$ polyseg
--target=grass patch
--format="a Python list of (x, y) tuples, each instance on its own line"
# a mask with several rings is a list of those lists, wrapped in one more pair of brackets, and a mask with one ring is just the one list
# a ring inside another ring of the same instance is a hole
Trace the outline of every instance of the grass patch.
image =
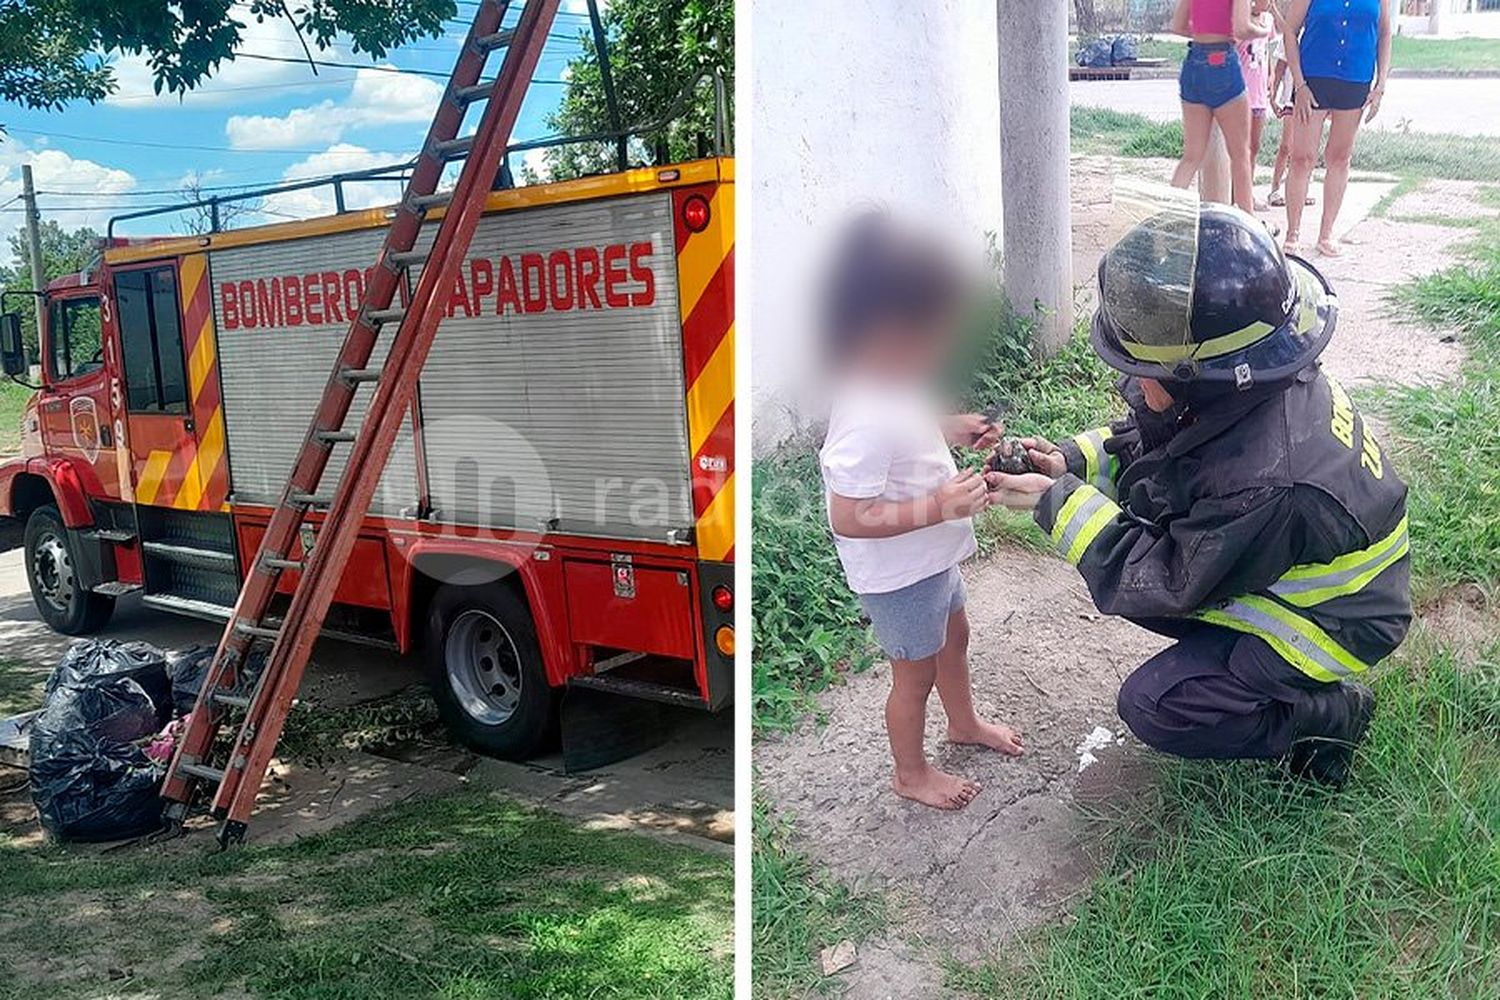
[(7, 717), (40, 708), (43, 702), (42, 688), (50, 671), (7, 660), (0, 660), (0, 718)]
[(34, 391), (7, 378), (0, 377), (0, 455), (14, 455), (19, 453), (21, 442), (21, 422), (27, 400), (32, 396)]
[(753, 827), (752, 907), (753, 997), (773, 1000), (827, 993), (833, 985), (816, 965), (818, 951), (847, 939), (859, 943), (886, 924), (887, 915), (884, 895), (853, 892), (789, 846), (790, 825), (756, 799)]
[(1500, 226), (1490, 223), (1482, 228), (1479, 240), (1471, 249), (1472, 261), (1401, 285), (1394, 294), (1395, 302), (1420, 320), (1458, 334), (1468, 348), (1466, 365), (1456, 380), (1436, 386), (1392, 388), (1371, 393), (1371, 401), (1398, 436), (1393, 445), (1410, 487), (1408, 507), (1413, 536), (1412, 557), (1417, 598), (1428, 599), (1443, 589), (1466, 581), (1492, 588), (1500, 577), (1500, 441), (1494, 429), (1500, 425)]
[(1359, 997), (1368, 1000), (1493, 997), (1500, 988), (1500, 679), (1499, 648), (1477, 667), (1461, 665), (1445, 650), (1425, 644), (1403, 650), (1376, 682), (1381, 705), (1352, 783), (1342, 794), (1297, 793), (1263, 764), (1194, 763), (1163, 758), (1161, 809), (1134, 812), (1110, 824), (1113, 860), (1068, 924), (1044, 931), (995, 963), (951, 972), (951, 985), (987, 997), (1070, 1000), (1128, 996), (1188, 1000), (1204, 997)]
[[(1393, 69), (1466, 72), (1485, 71), (1500, 71), (1500, 39), (1476, 38), (1432, 39), (1394, 35), (1392, 41), (1391, 65)], [(1168, 66), (1179, 67), (1186, 53), (1187, 42), (1172, 38), (1142, 38), (1138, 44), (1138, 56), (1143, 59), (1165, 59)]]
[(121, 852), (100, 856), (54, 848), (22, 848), (0, 836), (0, 891), (8, 918), (0, 923), (0, 981), (30, 998), (118, 995), (207, 996), (229, 993), (312, 1000), (373, 997), (507, 998), (732, 996), (732, 859), (632, 835), (582, 829), (562, 818), (473, 791), (401, 805), (328, 834), (277, 847), (250, 846), (224, 854)]
[[(1363, 129), (1357, 138), (1352, 166), (1357, 171), (1417, 178), (1427, 177), (1479, 181), (1500, 180), (1500, 137), (1475, 136)], [(1091, 107), (1073, 106), (1070, 113), (1070, 133), (1075, 151), (1141, 158), (1179, 159), (1182, 152), (1182, 128), (1180, 120), (1159, 122), (1142, 115)], [(1281, 123), (1274, 119), (1267, 121), (1257, 161), (1261, 166), (1272, 166), (1280, 139)]]

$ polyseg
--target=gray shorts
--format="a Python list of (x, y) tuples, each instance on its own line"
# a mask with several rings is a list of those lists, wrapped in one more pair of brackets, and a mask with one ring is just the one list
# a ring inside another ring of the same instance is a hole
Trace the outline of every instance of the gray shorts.
[(890, 659), (919, 660), (935, 655), (945, 646), (948, 617), (964, 607), (966, 594), (957, 566), (893, 591), (859, 595), (862, 607), (871, 621), (877, 640)]

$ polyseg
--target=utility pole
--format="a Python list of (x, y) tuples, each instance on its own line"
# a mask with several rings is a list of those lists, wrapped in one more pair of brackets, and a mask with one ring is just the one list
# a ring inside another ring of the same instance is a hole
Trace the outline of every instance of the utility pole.
[[(45, 278), (40, 231), (40, 216), (37, 205), (32, 170), (30, 164), (22, 164), (23, 195), (33, 290), (39, 293), (45, 290)], [(42, 299), (38, 296), (35, 300), (35, 308), (38, 342), (41, 342), (43, 320)]]
[(1014, 308), (1024, 315), (1037, 309), (1039, 350), (1048, 355), (1062, 347), (1072, 335), (1073, 313), (1069, 167), (1068, 36), (1068, 6), (1060, 0), (998, 0), (1000, 98), (1002, 226), (1004, 291)]
[(1428, 33), (1434, 36), (1440, 36), (1442, 32), (1441, 22), (1446, 0), (1430, 0)]

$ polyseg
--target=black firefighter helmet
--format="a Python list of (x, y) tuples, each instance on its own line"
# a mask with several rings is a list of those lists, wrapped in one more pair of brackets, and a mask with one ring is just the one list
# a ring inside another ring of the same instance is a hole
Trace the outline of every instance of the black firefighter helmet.
[(1180, 381), (1230, 382), (1240, 388), (1285, 378), (1310, 364), (1326, 346), (1336, 326), (1338, 300), (1321, 274), (1302, 258), (1285, 255), (1262, 223), (1232, 206), (1205, 203), (1190, 210), (1164, 211), (1133, 227), (1101, 260), (1098, 271), (1100, 300), (1091, 331), (1092, 346), (1109, 365), (1130, 375)]

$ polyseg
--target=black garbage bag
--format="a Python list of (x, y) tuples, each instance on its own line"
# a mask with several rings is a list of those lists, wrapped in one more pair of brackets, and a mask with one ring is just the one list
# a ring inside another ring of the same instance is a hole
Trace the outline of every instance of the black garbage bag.
[(100, 681), (112, 677), (128, 677), (141, 686), (157, 710), (157, 729), (170, 720), (172, 686), (168, 676), (168, 656), (161, 649), (144, 642), (101, 639), (76, 642), (68, 649), (47, 681), (44, 690), (48, 697), (59, 686), (85, 686), (92, 681)]
[(215, 651), (214, 647), (195, 645), (180, 652), (168, 654), (166, 668), (171, 690), (171, 705), (175, 716), (185, 715), (194, 708), (200, 690), (210, 668)]
[(1113, 38), (1111, 45), (1111, 63), (1116, 66), (1134, 64), (1139, 57), (1139, 44), (1137, 39), (1130, 35), (1120, 35)]
[[(138, 836), (160, 828), (164, 802), (158, 793), (166, 767), (147, 758), (142, 743), (159, 730), (162, 712), (133, 673), (145, 669), (145, 644), (121, 644), (103, 640), (77, 644), (68, 652), (48, 683), (46, 704), (32, 726), (30, 745), (30, 781), (32, 798), (47, 834), (60, 840), (105, 841)], [(164, 660), (158, 650), (156, 669), (165, 681)]]
[(1109, 39), (1097, 38), (1082, 46), (1074, 59), (1079, 67), (1096, 68), (1107, 68), (1111, 66), (1111, 57), (1112, 47)]

